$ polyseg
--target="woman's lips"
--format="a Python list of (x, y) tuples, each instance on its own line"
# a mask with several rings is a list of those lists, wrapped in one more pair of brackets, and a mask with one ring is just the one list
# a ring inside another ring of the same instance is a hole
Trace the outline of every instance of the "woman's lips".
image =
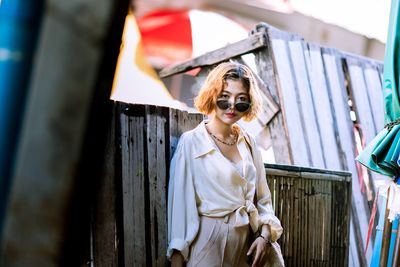
[(236, 116), (236, 114), (234, 113), (225, 113), (225, 114), (228, 118), (232, 118)]

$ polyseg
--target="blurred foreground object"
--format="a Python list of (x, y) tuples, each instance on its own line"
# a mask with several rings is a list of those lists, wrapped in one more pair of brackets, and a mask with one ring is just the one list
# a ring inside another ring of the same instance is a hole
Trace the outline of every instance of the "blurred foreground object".
[(31, 71), (31, 65), (38, 33), (41, 16), (42, 1), (35, 1), (8, 0), (0, 2), (0, 240), (1, 240), (4, 216), (13, 169), (16, 150), (23, 112), (26, 98), (29, 79)]
[(113, 87), (111, 95), (112, 100), (128, 103), (137, 104), (150, 104), (175, 108), (184, 109), (183, 104), (173, 98), (157, 75), (155, 71), (147, 62), (144, 56), (142, 46), (140, 33), (137, 26), (135, 17), (130, 13), (126, 18), (120, 53), (114, 79)]
[[(109, 98), (113, 75), (115, 70), (123, 24), (128, 8), (128, 1), (97, 1), (93, 0), (75, 1), (47, 0), (43, 13), (37, 50), (35, 56), (19, 142), (4, 224), (0, 262), (0, 266), (5, 267), (27, 266), (34, 267), (73, 266), (85, 266), (89, 259), (89, 235), (82, 231), (89, 226), (89, 199), (92, 188), (96, 188), (92, 179), (103, 165), (99, 163), (86, 174), (81, 176), (82, 168), (88, 168), (82, 158), (93, 159), (102, 153), (92, 149), (96, 153), (82, 154), (86, 131), (95, 128), (87, 123), (92, 116), (106, 122), (104, 114), (108, 111), (96, 110), (91, 117), (91, 106), (100, 103), (110, 103)], [(96, 140), (104, 132), (95, 127), (97, 131), (90, 136), (90, 141), (96, 145), (101, 146)], [(19, 6), (17, 13), (30, 10)], [(109, 56), (115, 57), (110, 60), (102, 59)], [(116, 46), (110, 46), (116, 40)], [(10, 97), (5, 101), (14, 101)], [(103, 69), (112, 68), (110, 72)], [(39, 1), (23, 1), (35, 3)], [(119, 17), (116, 12), (122, 13)]]
[(399, 4), (399, 0), (392, 0), (388, 34), (385, 56), (383, 79), (383, 89), (385, 116), (385, 127), (374, 139), (357, 158), (358, 161), (373, 171), (395, 178), (400, 175), (399, 159), (400, 149), (400, 113), (399, 90), (400, 68), (400, 29)]
[(246, 29), (234, 21), (217, 13), (197, 10), (190, 10), (182, 9), (178, 10), (166, 9), (153, 11), (138, 18), (138, 26), (141, 32), (144, 51), (150, 62), (153, 66), (161, 67), (186, 60), (203, 54), (225, 46), (243, 39), (247, 38), (248, 32)]

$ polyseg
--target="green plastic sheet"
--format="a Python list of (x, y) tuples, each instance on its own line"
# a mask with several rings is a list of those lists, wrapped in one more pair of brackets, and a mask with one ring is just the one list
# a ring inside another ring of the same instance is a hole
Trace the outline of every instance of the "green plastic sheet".
[(395, 178), (400, 176), (400, 160), (399, 156), (400, 152), (400, 103), (399, 99), (400, 95), (399, 89), (400, 71), (400, 35), (399, 0), (392, 0), (391, 5), (389, 25), (388, 36), (386, 46), (384, 63), (383, 84), (383, 91), (385, 115), (385, 124), (393, 127), (385, 127), (366, 147), (357, 158), (358, 161), (373, 171)]

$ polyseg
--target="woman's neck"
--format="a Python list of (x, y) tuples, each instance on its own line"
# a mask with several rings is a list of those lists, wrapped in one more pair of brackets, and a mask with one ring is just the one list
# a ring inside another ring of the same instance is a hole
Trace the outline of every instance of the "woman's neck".
[(233, 127), (233, 125), (226, 124), (213, 117), (207, 124), (209, 130), (214, 134), (216, 134), (221, 136), (224, 138), (230, 137), (234, 132)]

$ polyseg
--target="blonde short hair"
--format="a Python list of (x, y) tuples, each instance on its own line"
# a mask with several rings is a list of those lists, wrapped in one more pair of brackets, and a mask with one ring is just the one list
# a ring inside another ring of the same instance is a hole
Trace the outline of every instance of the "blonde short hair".
[(253, 73), (250, 68), (242, 64), (231, 62), (226, 62), (220, 64), (209, 73), (204, 84), (200, 90), (198, 95), (195, 99), (195, 107), (201, 112), (208, 115), (214, 112), (216, 108), (216, 103), (217, 99), (226, 86), (227, 84), (227, 80), (241, 81), (244, 87), (248, 92), (251, 104), (250, 109), (243, 115), (243, 120), (250, 121), (256, 117), (261, 108), (262, 102), (260, 91)]

